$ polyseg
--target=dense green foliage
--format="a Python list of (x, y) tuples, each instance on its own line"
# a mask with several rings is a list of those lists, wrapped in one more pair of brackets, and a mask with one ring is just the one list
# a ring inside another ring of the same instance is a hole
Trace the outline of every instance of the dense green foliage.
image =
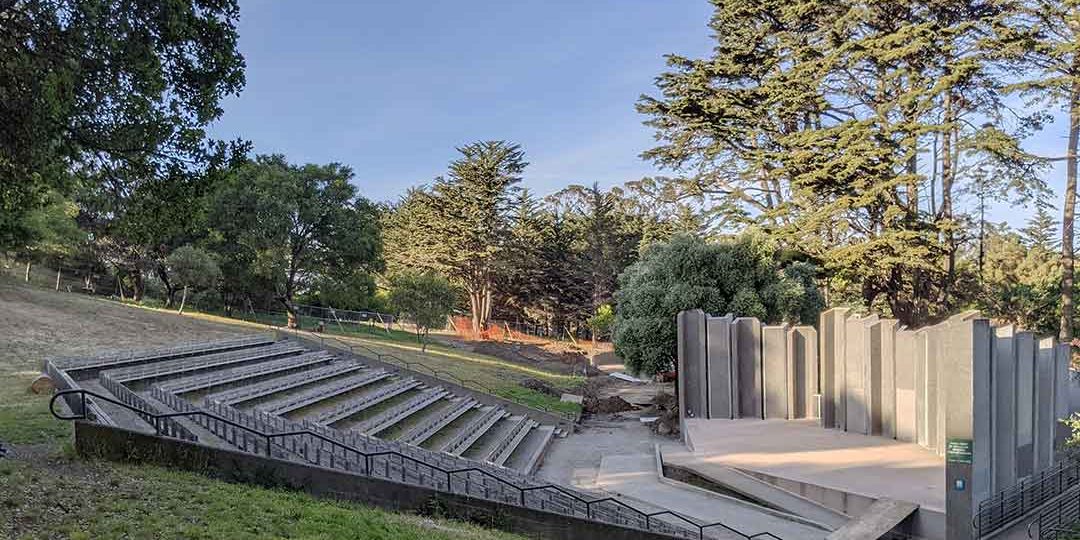
[(236, 47), (237, 2), (196, 0), (161, 2), (154, 0), (110, 1), (30, 0), (0, 2), (0, 250), (22, 245), (30, 231), (22, 227), (24, 214), (46, 204), (50, 190), (68, 196), (77, 185), (121, 195), (145, 179), (197, 172), (222, 147), (206, 142), (204, 128), (222, 113), (219, 103), (223, 96), (238, 93), (244, 84), (243, 61)]
[(432, 328), (442, 328), (459, 302), (459, 292), (444, 276), (431, 272), (418, 273), (414, 272), (401, 272), (391, 280), (391, 291), (388, 299), (389, 305), (395, 314), (404, 318), (415, 325), (417, 338), (422, 347), (422, 351), (426, 351), (426, 336)]
[(357, 270), (381, 271), (381, 250), (377, 211), (366, 199), (357, 196), (356, 187), (349, 182), (353, 171), (339, 164), (298, 166), (287, 163), (282, 155), (260, 157), (239, 166), (219, 184), (209, 203), (209, 221), (216, 233), (213, 240), (226, 248), (233, 267), (245, 267), (248, 274), (270, 285), (275, 298), (289, 313), (290, 326), (294, 326), (296, 314), (293, 300), (298, 292), (314, 285), (318, 279), (329, 276), (353, 279)]
[(676, 316), (681, 310), (702, 309), (711, 314), (734, 313), (739, 316), (756, 317), (767, 323), (790, 322), (814, 323), (823, 303), (813, 280), (813, 269), (804, 263), (794, 262), (783, 268), (777, 263), (775, 244), (760, 233), (750, 232), (711, 243), (689, 236), (679, 236), (666, 243), (654, 245), (621, 276), (617, 297), (614, 342), (617, 353), (633, 370), (650, 374), (672, 368), (676, 353)]

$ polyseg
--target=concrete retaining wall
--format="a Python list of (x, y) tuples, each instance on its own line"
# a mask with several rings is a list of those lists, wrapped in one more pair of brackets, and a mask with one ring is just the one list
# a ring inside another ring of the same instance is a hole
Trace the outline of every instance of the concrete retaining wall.
[(425, 512), (437, 507), (447, 517), (473, 522), (534, 538), (557, 540), (592, 539), (637, 540), (662, 540), (674, 537), (556, 514), (372, 478), (353, 475), (334, 470), (150, 435), (93, 423), (75, 422), (75, 445), (79, 455), (113, 460), (160, 464), (201, 473), (227, 481), (303, 491), (316, 496), (352, 501), (396, 511)]

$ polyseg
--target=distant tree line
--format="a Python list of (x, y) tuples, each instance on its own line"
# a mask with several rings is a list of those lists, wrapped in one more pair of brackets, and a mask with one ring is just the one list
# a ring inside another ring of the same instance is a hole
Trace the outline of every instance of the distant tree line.
[[(528, 322), (556, 334), (588, 332), (611, 337), (629, 364), (647, 371), (668, 369), (674, 356), (674, 315), (689, 307), (761, 317), (768, 322), (810, 322), (824, 305), (852, 305), (920, 326), (973, 306), (998, 319), (1072, 339), (1076, 322), (1073, 238), (1080, 120), (1080, 0), (906, 0), (889, 2), (804, 0), (714, 0), (708, 27), (716, 43), (701, 59), (670, 54), (667, 67), (636, 105), (658, 142), (642, 154), (664, 174), (604, 187), (589, 182), (539, 196), (521, 186), (529, 167), (523, 147), (496, 139), (463, 144), (443, 175), (389, 203), (372, 202), (360, 190), (364, 180), (343, 164), (296, 164), (283, 155), (261, 155), (248, 142), (211, 140), (205, 128), (222, 115), (221, 101), (244, 88), (244, 61), (237, 48), (237, 2), (0, 0), (0, 250), (29, 276), (35, 264), (109, 276), (124, 299), (233, 311), (278, 308), (295, 324), (298, 303), (410, 313), (421, 338), (449, 309), (469, 313), (475, 331), (498, 319)], [(1054, 129), (1052, 111), (1066, 117), (1062, 151), (1036, 156), (1023, 143), (1038, 130)], [(1035, 208), (1033, 219), (1017, 230), (987, 221), (985, 211), (995, 201)], [(1065, 165), (1063, 198), (1052, 200), (1045, 173), (1055, 162)]]

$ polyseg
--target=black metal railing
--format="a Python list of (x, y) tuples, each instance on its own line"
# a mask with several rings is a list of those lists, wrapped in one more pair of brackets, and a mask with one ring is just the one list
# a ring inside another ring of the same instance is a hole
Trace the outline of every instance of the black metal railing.
[(1027, 533), (1029, 538), (1037, 538), (1033, 535), (1032, 526), (1038, 524), (1038, 540), (1069, 540), (1080, 538), (1080, 484), (1071, 488), (1039, 510), (1037, 519), (1028, 525)]
[(1029, 514), (1047, 502), (1080, 483), (1080, 464), (1071, 460), (1067, 460), (1024, 479), (1010, 487), (1000, 491), (993, 496), (980, 502), (972, 523), (977, 532), (977, 537), (983, 537), (993, 533), (1012, 522)]
[[(541, 490), (554, 490), (585, 506), (587, 519), (594, 520), (595, 509), (602, 504), (612, 504), (625, 509), (638, 517), (648, 531), (653, 531), (653, 521), (662, 516), (667, 516), (689, 524), (699, 540), (705, 540), (705, 530), (720, 528), (745, 540), (767, 539), (784, 540), (768, 532), (747, 535), (722, 523), (701, 524), (689, 518), (668, 510), (648, 513), (612, 497), (590, 500), (556, 485), (519, 486), (478, 467), (447, 469), (392, 450), (373, 452), (367, 452), (340, 442), (315, 431), (304, 429), (270, 433), (250, 427), (217, 414), (199, 409), (168, 413), (151, 413), (108, 396), (80, 388), (61, 390), (54, 394), (49, 404), (50, 413), (59, 420), (87, 420), (85, 413), (78, 413), (66, 416), (58, 413), (54, 406), (58, 399), (77, 395), (83, 404), (89, 396), (128, 409), (144, 418), (154, 419), (152, 423), (160, 436), (166, 435), (160, 429), (165, 424), (159, 420), (181, 417), (202, 417), (247, 433), (265, 443), (265, 455), (273, 458), (272, 441), (281, 438), (303, 436), (317, 439), (344, 453), (362, 458), (364, 466), (361, 471), (350, 471), (372, 477), (372, 464), (374, 459), (381, 456), (391, 456), (436, 471), (445, 476), (447, 491), (453, 493), (451, 479), (457, 475), (475, 473), (511, 488), (517, 493), (518, 505), (524, 507), (526, 493)], [(405, 482), (405, 471), (402, 467), (401, 481)], [(85, 412), (85, 406), (80, 409)]]

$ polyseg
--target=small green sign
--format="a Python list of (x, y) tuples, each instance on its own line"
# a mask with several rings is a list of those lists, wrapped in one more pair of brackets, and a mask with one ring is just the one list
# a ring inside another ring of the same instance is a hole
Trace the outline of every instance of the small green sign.
[(969, 439), (948, 439), (946, 447), (946, 456), (947, 462), (968, 464), (972, 464), (973, 448), (973, 441)]

